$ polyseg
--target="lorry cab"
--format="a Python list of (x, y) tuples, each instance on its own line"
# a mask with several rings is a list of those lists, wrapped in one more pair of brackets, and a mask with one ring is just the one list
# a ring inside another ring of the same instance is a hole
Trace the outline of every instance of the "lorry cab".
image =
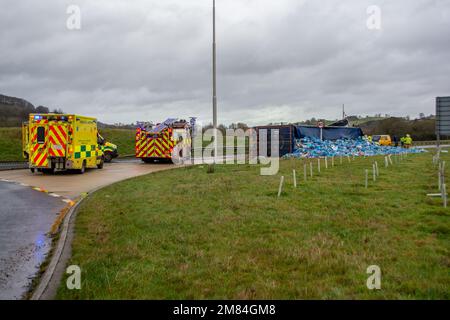
[(372, 138), (372, 140), (373, 142), (378, 144), (381, 146), (391, 146), (392, 144), (392, 140), (390, 136), (391, 135), (374, 135)]

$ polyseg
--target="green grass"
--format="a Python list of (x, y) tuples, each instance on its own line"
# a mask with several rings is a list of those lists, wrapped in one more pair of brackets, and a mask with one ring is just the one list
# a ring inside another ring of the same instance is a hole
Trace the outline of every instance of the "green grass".
[[(0, 161), (14, 161), (25, 160), (22, 156), (22, 145), (21, 128), (0, 128)], [(100, 129), (99, 131), (104, 138), (118, 146), (120, 156), (129, 155), (134, 155), (135, 137), (135, 131), (128, 129)]]
[(136, 131), (131, 129), (100, 129), (99, 131), (102, 136), (108, 141), (118, 146), (119, 156), (132, 155), (134, 156), (135, 152), (135, 135)]
[[(377, 158), (380, 165), (380, 177), (377, 183), (370, 182), (369, 190), (364, 188), (364, 170), (371, 167), (372, 158), (358, 159), (350, 164), (345, 160), (342, 165), (336, 159), (336, 167), (326, 170), (322, 161), (322, 173), (304, 183), (302, 160), (282, 160), (280, 175), (275, 176), (259, 176), (259, 166), (241, 165), (217, 165), (214, 174), (206, 174), (206, 166), (198, 166), (157, 173), (117, 183), (95, 193), (82, 204), (77, 218), (71, 263), (82, 268), (82, 290), (66, 290), (64, 280), (58, 292), (58, 299), (422, 299), (450, 299), (449, 210), (442, 207), (439, 199), (426, 197), (427, 193), (436, 192), (437, 169), (433, 167), (430, 154), (411, 156), (402, 162), (386, 169), (381, 158)], [(366, 288), (367, 266), (379, 265), (382, 272), (382, 290), (371, 291)], [(286, 177), (286, 186), (280, 199), (276, 198), (281, 174)], [(294, 166), (299, 174), (299, 188), (293, 189), (291, 173)], [(446, 153), (447, 164), (450, 158)]]
[(0, 161), (21, 161), (26, 160), (22, 156), (22, 141), (21, 128), (0, 128)]

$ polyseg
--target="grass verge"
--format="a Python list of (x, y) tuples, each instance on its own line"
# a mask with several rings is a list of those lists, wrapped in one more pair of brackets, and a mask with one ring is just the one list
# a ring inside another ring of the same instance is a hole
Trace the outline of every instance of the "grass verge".
[(22, 141), (21, 128), (0, 128), (0, 161), (22, 161), (26, 160), (22, 157)]
[[(198, 166), (157, 173), (117, 183), (95, 193), (81, 205), (77, 218), (71, 263), (82, 268), (82, 290), (66, 290), (64, 279), (58, 292), (58, 299), (421, 299), (449, 299), (449, 210), (443, 208), (438, 199), (425, 197), (427, 193), (436, 192), (437, 169), (433, 167), (430, 154), (412, 156), (386, 169), (381, 158), (357, 159), (351, 163), (336, 161), (336, 167), (326, 170), (322, 161), (322, 174), (317, 174), (317, 160), (313, 161), (315, 169), (315, 178), (303, 181), (303, 161), (287, 160), (281, 162), (280, 174), (276, 176), (259, 176), (259, 166), (241, 165), (217, 165), (214, 174), (206, 174), (206, 166)], [(371, 265), (379, 265), (382, 272), (382, 290), (368, 290), (366, 268)], [(364, 189), (364, 170), (371, 168), (374, 159), (380, 163), (380, 177), (376, 183), (370, 182), (368, 190)], [(281, 197), (276, 199), (280, 175), (286, 176), (286, 185)], [(292, 185), (292, 168), (299, 173), (297, 190)]]

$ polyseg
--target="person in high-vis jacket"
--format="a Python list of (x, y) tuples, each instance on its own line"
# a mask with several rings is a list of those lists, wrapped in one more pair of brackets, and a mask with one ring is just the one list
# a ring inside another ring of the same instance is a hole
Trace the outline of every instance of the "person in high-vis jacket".
[(401, 137), (400, 141), (402, 149), (404, 146), (405, 148), (405, 141), (406, 137)]
[(410, 135), (408, 134), (407, 134), (404, 141), (405, 148), (409, 149), (412, 145), (413, 141)]

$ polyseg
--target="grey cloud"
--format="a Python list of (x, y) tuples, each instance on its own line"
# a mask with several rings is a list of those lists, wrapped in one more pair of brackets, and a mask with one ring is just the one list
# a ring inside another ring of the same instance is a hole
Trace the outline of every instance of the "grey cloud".
[[(252, 124), (280, 121), (296, 121), (314, 116), (332, 118), (339, 117), (341, 104), (346, 103), (349, 113), (358, 114), (388, 113), (399, 115), (416, 115), (420, 112), (433, 113), (434, 96), (448, 94), (449, 66), (450, 6), (449, 1), (429, 0), (377, 1), (382, 11), (382, 31), (369, 31), (366, 27), (366, 9), (373, 1), (359, 0), (343, 1), (331, 0), (316, 1), (282, 0), (217, 0), (218, 14), (218, 70), (219, 114), (221, 122), (243, 121)], [(73, 1), (64, 0), (12, 1), (0, 0), (3, 9), (0, 15), (0, 93), (26, 98), (35, 104), (62, 108), (67, 111), (93, 115), (106, 122), (130, 122), (138, 120), (161, 120), (170, 116), (197, 116), (206, 123), (211, 117), (211, 0), (137, 0), (132, 2), (123, 0)], [(69, 32), (66, 28), (66, 9), (69, 4), (79, 4), (82, 11), (82, 30)]]

